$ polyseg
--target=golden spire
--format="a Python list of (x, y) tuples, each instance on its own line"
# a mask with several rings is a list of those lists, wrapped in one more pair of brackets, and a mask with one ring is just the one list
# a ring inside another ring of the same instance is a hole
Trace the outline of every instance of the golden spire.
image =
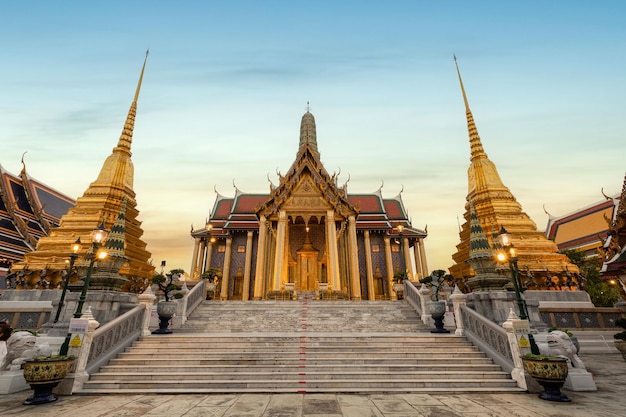
[(40, 238), (34, 251), (26, 254), (24, 261), (13, 265), (14, 270), (28, 269), (33, 271), (42, 269), (62, 271), (67, 268), (64, 261), (68, 254), (69, 245), (79, 237), (86, 242), (91, 232), (104, 217), (109, 227), (119, 228), (119, 224), (110, 224), (123, 213), (125, 219), (123, 253), (129, 259), (128, 268), (123, 273), (133, 277), (149, 278), (155, 269), (149, 262), (151, 255), (146, 249), (146, 243), (141, 240), (143, 233), (141, 223), (137, 218), (139, 213), (133, 187), (134, 168), (130, 153), (137, 104), (148, 55), (147, 51), (135, 93), (119, 142), (104, 162), (97, 179), (89, 185), (83, 196), (78, 198), (75, 205), (60, 220), (59, 225), (50, 235)]
[[(474, 276), (474, 272), (467, 261), (471, 256), (472, 230), (472, 212), (476, 214), (476, 219), (482, 227), (490, 226), (498, 231), (502, 226), (511, 233), (518, 251), (520, 267), (529, 267), (534, 274), (547, 268), (552, 271), (567, 270), (578, 272), (577, 268), (569, 262), (565, 255), (557, 253), (558, 248), (554, 242), (548, 240), (543, 233), (538, 231), (535, 223), (529, 218), (508, 188), (503, 184), (495, 165), (488, 157), (483, 148), (468, 102), (455, 55), (455, 64), (465, 104), (470, 144), (470, 165), (468, 169), (468, 191), (464, 214), (465, 222), (462, 226), (460, 233), (461, 242), (457, 246), (457, 252), (451, 256), (456, 263), (450, 269), (451, 274), (457, 278)], [(488, 242), (494, 238), (487, 237)]]
[(125, 124), (116, 148), (114, 148), (113, 152), (126, 152), (130, 157), (131, 153), (131, 147), (134, 124), (136, 114), (137, 104), (142, 82), (146, 64), (149, 53), (147, 49), (142, 69), (140, 75), (135, 94), (134, 99), (130, 107)]
[(472, 113), (469, 106), (468, 101), (464, 87), (457, 60), (454, 54), (454, 59), (457, 72), (461, 88), (465, 106), (466, 110), (466, 115), (468, 127), (469, 136), (470, 140), (470, 147), (471, 153), (470, 160), (481, 157), (487, 158), (487, 155), (484, 150), (473, 117)]
[(97, 179), (90, 188), (101, 186), (108, 187), (112, 186), (123, 189), (123, 188), (132, 189), (134, 180), (134, 169), (133, 164), (130, 158), (132, 156), (131, 149), (132, 140), (138, 100), (148, 55), (150, 51), (146, 51), (146, 54), (136, 89), (135, 95), (130, 107), (124, 126), (116, 147), (112, 149), (112, 153), (105, 161)]
[(301, 121), (300, 134), (299, 149), (299, 153), (305, 149), (307, 145), (318, 155), (318, 151), (316, 135), (316, 127), (315, 120), (314, 116), (310, 112), (310, 106), (307, 100), (306, 113), (302, 117)]
[(455, 63), (465, 105), (470, 143), (470, 159), (471, 163), (468, 172), (469, 181), (468, 182), (468, 190), (470, 194), (478, 191), (492, 189), (500, 189), (507, 193), (511, 192), (503, 185), (498, 172), (494, 164), (489, 159), (483, 148), (468, 102), (466, 94), (458, 66), (456, 56), (454, 56)]

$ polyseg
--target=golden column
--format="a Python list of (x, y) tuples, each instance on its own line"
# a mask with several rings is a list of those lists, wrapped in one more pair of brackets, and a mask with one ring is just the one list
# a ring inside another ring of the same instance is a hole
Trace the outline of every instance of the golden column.
[(351, 298), (357, 300), (361, 300), (361, 290), (358, 257), (358, 252), (355, 216), (348, 216), (348, 246), (351, 280), (351, 289), (352, 291)]
[(190, 269), (190, 275), (193, 275), (193, 271), (194, 271), (197, 265), (199, 253), (200, 240), (199, 236), (194, 239), (194, 249), (192, 257), (192, 261)]
[(424, 277), (424, 272), (422, 268), (420, 250), (421, 243), (421, 239), (417, 239), (415, 244), (414, 246), (414, 250), (415, 262), (417, 270), (417, 275), (414, 279), (418, 280)]
[(404, 249), (403, 249), (402, 253), (404, 257), (404, 262), (405, 270), (407, 271), (408, 275), (408, 279), (411, 280), (414, 276), (415, 278), (415, 271), (412, 264), (410, 256), (410, 252), (409, 241), (406, 237), (403, 237), (402, 240), (401, 244), (402, 244)]
[(265, 278), (265, 261), (267, 254), (267, 225), (265, 216), (261, 215), (259, 221), (259, 228), (257, 254), (254, 288), (254, 299), (259, 300), (264, 297), (263, 290), (264, 286), (263, 281)]
[(385, 237), (384, 239), (385, 253), (386, 273), (388, 292), (389, 296), (390, 294), (390, 299), (395, 300), (397, 298), (393, 290), (393, 278), (394, 272), (393, 267), (392, 254), (391, 250), (390, 237)]
[(370, 234), (369, 230), (365, 230), (364, 233), (365, 260), (366, 266), (366, 276), (368, 292), (368, 300), (375, 300), (375, 289), (373, 279), (372, 255), (371, 246)]
[(420, 250), (420, 258), (422, 269), (424, 276), (426, 276), (429, 274), (428, 269), (427, 262), (424, 245), (424, 241), (423, 238), (419, 238), (419, 242), (420, 242), (419, 246)]
[(332, 291), (341, 291), (339, 269), (338, 254), (336, 230), (334, 218), (334, 212), (331, 210), (327, 210), (326, 220), (327, 238), (328, 264), (328, 280), (331, 285)]
[(244, 270), (244, 276), (242, 300), (246, 302), (249, 298), (250, 280), (251, 271), (252, 251), (253, 231), (248, 231), (247, 233), (246, 252)]
[(285, 244), (287, 236), (286, 230), (287, 222), (287, 213), (283, 210), (279, 211), (278, 220), (276, 242), (276, 251), (274, 261), (274, 273), (272, 277), (272, 286), (271, 284), (272, 291), (280, 291), (280, 285), (283, 281), (285, 250)]

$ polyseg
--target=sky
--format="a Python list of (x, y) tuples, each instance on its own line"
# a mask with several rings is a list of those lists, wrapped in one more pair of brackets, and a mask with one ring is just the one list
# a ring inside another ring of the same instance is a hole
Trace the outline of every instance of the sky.
[(340, 185), (349, 178), (348, 193), (375, 192), (381, 185), (384, 198), (400, 194), (415, 227), (427, 228), (426, 253), (430, 270), (451, 267), (466, 198), (469, 148), (465, 111), (453, 58), (456, 54), (473, 115), (486, 152), (505, 183), (540, 230), (545, 230), (549, 215), (560, 216), (603, 199), (601, 192), (619, 194), (626, 174), (626, 1), (473, 1), (324, 1), (267, 1), (3, 2), (0, 14), (1, 63), (0, 68), (0, 165), (18, 175), (24, 151), (28, 174), (75, 199), (84, 193), (117, 142), (133, 97), (146, 50), (150, 50), (139, 101), (132, 148), (136, 198), (145, 241), (156, 265), (166, 259), (168, 267), (190, 270), (193, 244), (189, 229), (203, 227), (217, 195), (234, 196), (235, 186), (244, 192), (269, 193), (268, 177), (277, 185), (277, 170), (284, 174), (297, 156), (300, 120), (308, 102), (316, 119), (318, 147), (327, 172), (339, 172)]

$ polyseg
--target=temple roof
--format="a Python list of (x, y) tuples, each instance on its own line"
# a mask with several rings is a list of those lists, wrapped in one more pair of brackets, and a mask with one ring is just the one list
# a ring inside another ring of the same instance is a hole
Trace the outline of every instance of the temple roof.
[(609, 224), (608, 235), (604, 242), (602, 250), (603, 254), (604, 262), (601, 269), (603, 277), (626, 275), (626, 174), (625, 176), (623, 186), (617, 207)]
[(74, 204), (74, 200), (26, 174), (25, 164), (21, 176), (16, 176), (8, 172), (0, 165), (0, 238), (0, 266), (7, 267), (13, 263), (22, 260), (25, 253), (30, 252), (34, 249), (38, 240), (49, 233), (50, 229), (55, 228), (59, 225), (60, 217), (68, 211)]
[[(284, 205), (293, 204), (294, 199), (302, 198), (308, 201), (320, 199), (340, 217), (355, 216), (357, 230), (368, 230), (396, 234), (398, 225), (404, 226), (403, 234), (408, 237), (427, 237), (426, 231), (412, 227), (400, 194), (392, 198), (383, 198), (381, 189), (373, 193), (348, 194), (347, 183), (342, 186), (337, 185), (337, 174), (329, 175), (321, 161), (317, 146), (315, 119), (307, 107), (307, 111), (302, 117), (298, 150), (295, 160), (284, 176), (279, 174), (280, 181), (278, 186), (271, 185), (271, 192), (267, 194), (244, 193), (237, 189), (233, 198), (224, 197), (216, 191), (217, 196), (205, 228), (192, 231), (192, 236), (198, 237), (209, 234), (213, 236), (224, 236), (235, 230), (258, 230), (260, 215), (271, 219)], [(311, 212), (322, 212), (326, 210), (322, 205), (317, 205)]]

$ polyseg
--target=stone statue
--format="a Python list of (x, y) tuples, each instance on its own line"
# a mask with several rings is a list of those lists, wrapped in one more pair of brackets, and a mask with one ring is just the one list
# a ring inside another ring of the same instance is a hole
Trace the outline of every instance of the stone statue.
[(3, 360), (0, 363), (0, 371), (11, 370), (16, 370), (20, 369), (23, 363), (38, 356), (47, 356), (51, 354), (51, 349), (47, 344), (37, 345), (36, 346), (37, 338), (29, 332), (23, 331), (13, 332), (7, 341), (7, 353)]
[(586, 368), (584, 364), (577, 354), (576, 349), (570, 338), (565, 332), (556, 330), (548, 333), (546, 338), (547, 346), (546, 352), (540, 352), (544, 354), (554, 356), (561, 356), (567, 358), (569, 367), (586, 370)]

